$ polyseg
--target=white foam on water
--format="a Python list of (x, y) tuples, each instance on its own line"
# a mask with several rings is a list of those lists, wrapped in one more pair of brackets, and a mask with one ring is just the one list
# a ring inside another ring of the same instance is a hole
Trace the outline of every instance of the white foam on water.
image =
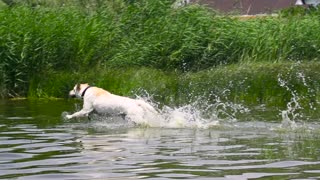
[(176, 128), (210, 128), (210, 127), (219, 125), (219, 120), (214, 114), (210, 117), (208, 118), (204, 118), (201, 111), (195, 107), (189, 104), (184, 106), (173, 108), (166, 106), (160, 111), (160, 115), (161, 127)]

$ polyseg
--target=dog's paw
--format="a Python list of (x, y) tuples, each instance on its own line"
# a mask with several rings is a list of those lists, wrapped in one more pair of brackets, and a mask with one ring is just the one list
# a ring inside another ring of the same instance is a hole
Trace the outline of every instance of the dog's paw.
[(63, 120), (68, 120), (72, 118), (72, 116), (67, 113), (69, 112), (62, 112), (61, 117)]
[(67, 120), (72, 119), (72, 115), (66, 115), (66, 118)]

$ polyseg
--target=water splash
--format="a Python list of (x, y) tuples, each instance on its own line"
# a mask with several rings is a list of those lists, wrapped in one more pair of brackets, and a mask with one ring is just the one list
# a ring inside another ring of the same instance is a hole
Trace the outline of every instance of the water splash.
[(203, 111), (201, 109), (197, 109), (196, 102), (195, 103), (189, 104), (179, 107), (172, 108), (168, 106), (164, 106), (160, 111), (160, 115), (161, 117), (160, 121), (162, 122), (162, 127), (177, 128), (191, 127), (192, 128), (208, 128), (219, 125), (219, 120), (216, 114), (211, 114), (213, 115), (208, 117), (204, 117)]
[(293, 90), (289, 87), (288, 82), (289, 81), (284, 80), (281, 74), (279, 74), (278, 77), (278, 81), (279, 85), (287, 90), (287, 91), (291, 93), (291, 98), (289, 102), (287, 104), (287, 108), (286, 110), (282, 110), (281, 113), (282, 121), (280, 127), (282, 128), (286, 128), (295, 129), (297, 126), (295, 122), (296, 119), (301, 116), (298, 112), (297, 114), (297, 110), (301, 109), (301, 107), (299, 103), (300, 98), (297, 93), (296, 90)]
[[(304, 109), (300, 103), (300, 101), (306, 98), (306, 97), (300, 94), (295, 90), (294, 85), (290, 84), (289, 81), (291, 79), (285, 78), (282, 74), (278, 74), (278, 82), (281, 87), (282, 87), (291, 94), (291, 98), (289, 102), (287, 104), (287, 109), (281, 111), (282, 123), (280, 127), (285, 128), (296, 129), (297, 127), (296, 121), (299, 120), (303, 119), (304, 117), (303, 113), (299, 113)], [(303, 72), (297, 72), (293, 74), (291, 75), (294, 75), (290, 78), (294, 78), (300, 82), (306, 88), (308, 93), (307, 93), (310, 97), (314, 96), (314, 91), (310, 86), (308, 83), (308, 79)], [(316, 104), (317, 102), (310, 101), (308, 105), (310, 109), (315, 110), (316, 110)], [(290, 71), (285, 77), (289, 77), (289, 75)], [(295, 64), (299, 66), (299, 63)], [(293, 69), (293, 67), (290, 68)]]
[[(194, 101), (194, 102), (176, 107), (170, 107), (165, 105), (160, 108), (158, 103), (152, 100), (152, 96), (147, 93), (145, 93), (144, 97), (138, 96), (137, 95), (136, 99), (145, 101), (153, 107), (157, 111), (147, 111), (144, 115), (138, 117), (143, 117), (143, 119), (135, 119), (135, 117), (126, 116), (125, 119), (119, 120), (119, 117), (101, 117), (96, 116), (92, 118), (94, 124), (100, 127), (113, 128), (124, 127), (131, 127), (132, 124), (129, 126), (126, 124), (132, 122), (139, 126), (152, 127), (175, 128), (210, 128), (215, 127), (220, 125), (220, 121), (236, 121), (236, 113), (242, 113), (247, 112), (250, 110), (239, 104), (228, 102), (223, 102), (219, 96), (213, 95), (215, 98), (213, 102), (209, 103), (207, 98), (201, 97)], [(123, 124), (122, 126), (118, 124)]]

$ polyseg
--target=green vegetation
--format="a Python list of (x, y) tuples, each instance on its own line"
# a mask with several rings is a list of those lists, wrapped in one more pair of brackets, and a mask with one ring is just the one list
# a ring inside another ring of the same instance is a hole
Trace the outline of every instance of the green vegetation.
[[(103, 1), (64, 1), (33, 1), (28, 4), (13, 0), (14, 5), (8, 6), (2, 4), (0, 10), (0, 97), (65, 97), (69, 89), (77, 82), (88, 82), (105, 88), (115, 93), (126, 95), (141, 94), (143, 90), (154, 95), (159, 102), (179, 104), (189, 102), (200, 96), (208, 97), (209, 101), (213, 95), (222, 96), (232, 101), (254, 104), (280, 105), (284, 106), (292, 98), (294, 89), (303, 99), (302, 104), (318, 103), (320, 85), (318, 72), (320, 52), (320, 16), (318, 12), (292, 11), (287, 10), (277, 17), (266, 17), (244, 20), (229, 16), (223, 16), (207, 8), (196, 5), (174, 8), (172, 0), (159, 1), (155, 0), (128, 1), (123, 0)], [(287, 87), (280, 86), (279, 78), (287, 82)]]

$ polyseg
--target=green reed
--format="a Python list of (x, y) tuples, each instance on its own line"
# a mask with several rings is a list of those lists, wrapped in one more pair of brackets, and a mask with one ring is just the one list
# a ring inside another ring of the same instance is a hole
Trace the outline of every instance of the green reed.
[[(245, 93), (241, 86), (235, 86), (229, 97), (235, 100), (239, 100), (269, 102), (268, 98), (282, 100), (277, 93), (283, 90), (273, 90), (269, 87), (277, 87), (277, 74), (282, 73), (272, 68), (285, 67), (287, 62), (310, 62), (316, 64), (319, 54), (320, 35), (317, 31), (320, 27), (319, 15), (315, 13), (298, 16), (286, 16), (258, 18), (249, 20), (243, 20), (230, 16), (224, 16), (204, 7), (196, 5), (174, 8), (171, 0), (160, 1), (154, 0), (130, 1), (78, 1), (59, 1), (45, 1), (48, 3), (35, 6), (21, 3), (11, 7), (2, 6), (0, 10), (0, 97), (9, 97), (25, 96), (34, 97), (63, 97), (72, 84), (81, 81), (94, 82), (121, 94), (128, 94), (139, 87), (144, 88), (155, 94), (164, 95), (163, 102), (173, 98), (178, 102), (184, 102), (186, 98), (181, 98), (183, 93), (204, 91), (211, 92), (226, 87), (228, 83), (246, 77), (252, 80), (243, 85), (253, 87)], [(198, 86), (189, 87), (190, 81), (205, 89), (195, 90)], [(315, 79), (316, 70), (309, 73)], [(241, 72), (245, 66), (252, 68)], [(162, 86), (163, 82), (170, 85)], [(208, 74), (203, 77), (199, 74)]]

